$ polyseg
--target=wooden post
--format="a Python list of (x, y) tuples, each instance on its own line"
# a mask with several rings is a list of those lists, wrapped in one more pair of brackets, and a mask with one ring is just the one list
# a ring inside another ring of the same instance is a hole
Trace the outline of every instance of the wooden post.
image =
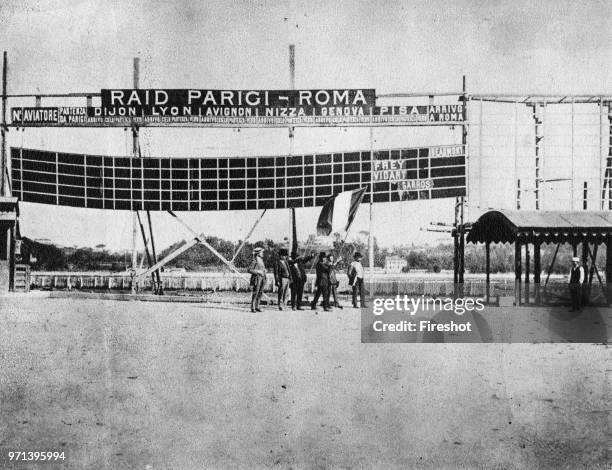
[[(291, 228), (289, 244), (289, 253), (297, 252), (298, 245), (297, 238), (296, 217), (295, 208), (291, 206), (290, 210)], [(289, 44), (289, 59), (290, 81), (291, 90), (295, 89), (295, 44)], [(289, 156), (292, 156), (293, 152), (295, 128), (289, 125)]]
[(515, 244), (515, 299), (514, 306), (521, 306), (521, 284), (522, 268), (521, 264), (522, 246), (519, 238), (517, 237)]
[(582, 305), (588, 305), (589, 301), (587, 284), (588, 278), (588, 271), (587, 267), (589, 254), (589, 246), (587, 241), (583, 239), (582, 244), (581, 263), (584, 269), (585, 277), (584, 281), (581, 287)]
[(605, 273), (606, 281), (607, 289), (606, 287), (608, 302), (609, 304), (612, 303), (612, 235), (608, 234), (606, 240), (606, 264)]
[(485, 261), (486, 283), (486, 302), (488, 303), (490, 300), (490, 242), (486, 240), (485, 245)]
[[(146, 236), (144, 226), (141, 219), (138, 211), (135, 211), (140, 229), (142, 238), (149, 267), (153, 266), (156, 262), (152, 258), (146, 240)], [(155, 272), (152, 272), (151, 274), (153, 285), (154, 286), (156, 281)]]
[(373, 150), (374, 142), (374, 127), (370, 126), (369, 130), (370, 142), (370, 186), (369, 217), (369, 235), (368, 239), (369, 253), (369, 287), (367, 291), (366, 297), (371, 298), (374, 294), (374, 237), (374, 232), (373, 234), (374, 226), (373, 218), (374, 180), (373, 174), (374, 166), (374, 154)]
[[(146, 211), (147, 216), (150, 238), (152, 259), (154, 264), (158, 263), (157, 262), (156, 250), (155, 248), (154, 237), (151, 218), (150, 211)], [(155, 274), (154, 285), (157, 280), (157, 290), (155, 293), (159, 295), (163, 295), (163, 289), (161, 281), (160, 271), (156, 269)]]
[(454, 278), (453, 276), (454, 284), (454, 292), (455, 298), (458, 291), (459, 273), (459, 211), (459, 198), (457, 197), (455, 201), (455, 211), (454, 234), (453, 236), (454, 240), (454, 252), (453, 256)]
[(465, 262), (465, 236), (464, 213), (464, 199), (462, 196), (460, 199), (460, 208), (459, 243), (459, 278), (458, 280), (460, 288), (460, 296), (464, 296), (464, 284)]
[[(132, 268), (136, 273), (137, 267), (137, 255), (136, 244), (138, 228), (138, 224), (136, 212), (132, 211), (132, 235), (131, 260)], [(133, 139), (132, 140), (132, 158), (138, 158), (138, 149), (139, 141), (138, 143), (139, 132), (138, 127), (133, 123), (132, 128)], [(139, 58), (135, 57), (133, 60), (133, 81), (134, 89), (139, 88)], [(135, 279), (136, 281), (136, 276), (132, 277), (131, 289), (131, 293), (135, 294), (136, 290)]]
[(540, 211), (540, 189), (541, 173), (542, 147), (541, 142), (544, 137), (543, 134), (543, 121), (540, 110), (542, 104), (538, 103), (533, 103), (531, 106), (533, 110), (533, 116), (535, 127), (534, 131), (535, 137), (535, 209)]
[(2, 84), (2, 108), (1, 139), (0, 172), (0, 196), (4, 196), (7, 195), (5, 178), (7, 173), (6, 137), (7, 127), (6, 122), (7, 88), (7, 52), (4, 50), (3, 55)]
[(528, 304), (530, 303), (530, 249), (529, 244), (527, 241), (525, 244), (525, 303)]
[(604, 174), (603, 187), (601, 195), (601, 209), (605, 210), (606, 192), (606, 186), (608, 187), (607, 192), (608, 206), (608, 210), (612, 210), (612, 101), (607, 101), (608, 109), (608, 126), (609, 130), (608, 147), (608, 156), (606, 159), (606, 169)]
[[(464, 296), (465, 253), (465, 212), (466, 208), (465, 201), (465, 196), (460, 196), (460, 203), (460, 269), (459, 273), (460, 295)], [(466, 178), (466, 193), (469, 194), (470, 178), (469, 169), (468, 136), (468, 127), (465, 123), (462, 127), (462, 145), (464, 149), (467, 173)], [(463, 74), (462, 81), (462, 99), (465, 111), (465, 122), (469, 122), (468, 107), (468, 101), (466, 85), (466, 76)]]
[(570, 196), (571, 194), (570, 210), (574, 210), (575, 200), (575, 152), (574, 148), (575, 140), (575, 105), (574, 100), (572, 97), (571, 108), (571, 121), (570, 134), (571, 142), (570, 146), (571, 154), (571, 185)]
[(541, 301), (540, 291), (541, 277), (541, 243), (537, 240), (534, 244), (534, 276), (535, 298), (535, 303), (540, 305)]

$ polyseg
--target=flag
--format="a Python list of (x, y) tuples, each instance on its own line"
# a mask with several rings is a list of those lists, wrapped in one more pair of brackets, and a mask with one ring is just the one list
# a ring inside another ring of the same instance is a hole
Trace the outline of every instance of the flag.
[(366, 190), (366, 187), (355, 190), (342, 192), (333, 197), (326, 202), (323, 207), (317, 223), (317, 234), (327, 236), (336, 232), (340, 233), (348, 231)]

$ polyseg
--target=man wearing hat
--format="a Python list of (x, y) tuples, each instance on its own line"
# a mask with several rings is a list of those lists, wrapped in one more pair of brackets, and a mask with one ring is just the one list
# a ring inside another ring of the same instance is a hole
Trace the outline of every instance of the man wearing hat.
[[(327, 256), (326, 252), (321, 251), (319, 254), (315, 268), (316, 275), (315, 284), (316, 289), (313, 300), (311, 303), (311, 309), (316, 311), (316, 306), (320, 298), (323, 294), (323, 299), (325, 299), (325, 286), (329, 285), (328, 278), (329, 280), (329, 271), (326, 265), (327, 260)], [(327, 308), (324, 304), (324, 308)]]
[(251, 312), (261, 312), (259, 305), (264, 289), (266, 278), (266, 269), (263, 260), (263, 253), (264, 249), (261, 247), (256, 247), (253, 251), (253, 259), (247, 271), (251, 274), (251, 279), (250, 283), (253, 290), (251, 304)]
[(304, 288), (307, 278), (305, 265), (314, 258), (314, 253), (308, 256), (298, 256), (298, 253), (293, 252), (289, 260), (289, 264), (291, 273), (291, 302), (292, 310), (302, 310), (301, 306)]
[(278, 306), (279, 310), (283, 310), (283, 305), (286, 305), (286, 298), (291, 279), (291, 273), (288, 261), (288, 250), (283, 248), (279, 250), (279, 258), (276, 262), (274, 272), (275, 284), (278, 290)]
[(321, 252), (316, 267), (316, 284), (317, 290), (311, 306), (311, 310), (316, 310), (317, 302), (322, 295), (322, 304), (324, 308), (324, 311), (332, 311), (329, 304), (330, 288), (330, 264), (326, 254), (327, 253)]
[(360, 252), (355, 252), (354, 256), (354, 260), (350, 265), (347, 271), (347, 274), (349, 279), (349, 283), (352, 287), (352, 302), (354, 308), (359, 308), (357, 301), (358, 294), (361, 301), (361, 308), (367, 307), (364, 292), (364, 269), (361, 263), (362, 256)]
[(585, 279), (585, 269), (580, 263), (580, 258), (576, 257), (572, 257), (572, 267), (569, 274), (569, 278), (568, 282), (572, 305), (571, 311), (582, 310), (582, 286)]

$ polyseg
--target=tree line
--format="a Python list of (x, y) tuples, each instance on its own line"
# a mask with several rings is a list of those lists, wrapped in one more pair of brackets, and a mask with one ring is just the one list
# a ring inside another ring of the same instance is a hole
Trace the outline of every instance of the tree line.
[[(22, 244), (21, 259), (25, 261), (29, 260), (33, 270), (48, 271), (124, 271), (131, 266), (131, 257), (128, 251), (116, 252), (110, 251), (104, 246), (73, 248), (60, 247), (52, 244), (44, 244), (24, 237)], [(453, 243), (441, 243), (436, 246), (426, 246), (406, 245), (381, 248), (375, 240), (374, 247), (374, 267), (384, 268), (386, 258), (393, 256), (402, 258), (406, 260), (405, 272), (412, 270), (424, 270), (430, 272), (436, 272), (453, 269)], [(354, 253), (358, 251), (364, 256), (363, 265), (368, 266), (369, 255), (367, 239), (358, 239), (344, 243), (338, 237), (330, 244), (322, 246), (312, 234), (305, 244), (301, 244), (299, 253), (316, 254), (320, 251), (332, 252), (343, 260), (339, 263), (339, 269), (346, 267), (351, 260)], [(204, 246), (197, 244), (170, 262), (166, 268), (182, 268), (188, 271), (218, 271), (224, 264)], [(264, 262), (269, 268), (273, 266), (280, 248), (287, 247), (287, 243), (267, 239), (261, 241), (247, 242), (234, 259), (234, 265), (239, 269), (243, 270), (247, 268), (252, 258), (252, 251), (255, 246), (264, 246)], [(514, 272), (514, 245), (491, 245), (491, 272), (496, 273)], [(466, 245), (465, 256), (465, 267), (468, 272), (481, 273), (485, 272), (485, 251), (483, 245)], [(240, 244), (217, 237), (210, 236), (205, 240), (228, 260), (233, 258)], [(567, 273), (571, 264), (572, 251), (570, 246), (561, 246), (557, 255), (553, 273)], [(556, 245), (543, 245), (541, 257), (543, 271), (549, 266), (555, 251)], [(159, 260), (185, 244), (185, 239), (168, 247), (157, 254)], [(605, 266), (605, 259), (599, 256), (598, 263), (599, 268)], [(139, 252), (139, 259), (144, 255)]]

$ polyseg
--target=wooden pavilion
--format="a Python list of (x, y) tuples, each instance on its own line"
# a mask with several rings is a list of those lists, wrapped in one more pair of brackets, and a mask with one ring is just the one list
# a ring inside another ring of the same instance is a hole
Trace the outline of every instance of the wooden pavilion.
[[(561, 244), (570, 244), (573, 248), (574, 256), (578, 256), (578, 245), (581, 246), (581, 257), (584, 267), (590, 260), (590, 269), (586, 281), (590, 287), (595, 273), (607, 297), (606, 303), (610, 304), (612, 291), (612, 211), (526, 211), (492, 210), (482, 215), (467, 230), (467, 241), (473, 243), (484, 243), (486, 252), (486, 294), (488, 300), (490, 292), (490, 243), (515, 243), (515, 305), (520, 305), (523, 299), (530, 303), (530, 259), (533, 248), (533, 279), (536, 305), (541, 303), (541, 245), (546, 244), (557, 244), (556, 249), (550, 266), (547, 271), (547, 275), (544, 288), (547, 284)], [(600, 245), (606, 245), (605, 285), (596, 265), (597, 257)], [(522, 277), (524, 269), (524, 298), (522, 292)]]

